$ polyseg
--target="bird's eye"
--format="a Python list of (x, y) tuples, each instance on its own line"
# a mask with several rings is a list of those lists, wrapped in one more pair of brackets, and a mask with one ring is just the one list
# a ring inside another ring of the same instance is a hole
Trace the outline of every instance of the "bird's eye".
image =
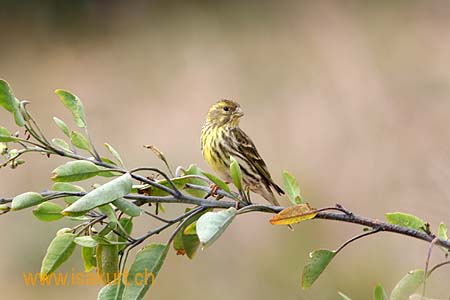
[(228, 112), (230, 108), (227, 106), (226, 106), (222, 109), (227, 112)]

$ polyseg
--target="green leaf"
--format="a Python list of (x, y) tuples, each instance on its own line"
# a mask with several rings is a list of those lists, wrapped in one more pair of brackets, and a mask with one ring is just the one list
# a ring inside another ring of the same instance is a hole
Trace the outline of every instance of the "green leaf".
[(117, 218), (116, 213), (112, 205), (108, 203), (109, 204), (102, 205), (98, 207), (98, 208), (102, 214), (106, 215), (109, 221), (109, 223), (108, 225), (112, 228), (110, 229), (115, 229), (118, 225), (119, 222)]
[[(101, 276), (102, 280), (105, 284), (111, 282), (117, 278), (119, 268), (118, 263), (119, 258), (118, 253), (118, 244), (111, 244), (107, 245), (100, 243), (96, 248), (96, 260), (98, 274)], [(105, 239), (110, 242), (117, 242), (118, 236), (113, 232), (111, 232), (105, 236)]]
[(233, 207), (217, 212), (208, 212), (201, 216), (198, 220), (196, 226), (197, 234), (200, 241), (204, 247), (210, 246), (225, 230), (231, 223), (236, 215), (237, 210)]
[(386, 213), (386, 219), (387, 219), (389, 223), (396, 225), (413, 229), (424, 232), (426, 227), (426, 222), (417, 217), (413, 215), (405, 213), (396, 212), (394, 213)]
[(14, 142), (18, 140), (18, 139), (12, 136), (8, 129), (5, 128), (0, 126), (0, 142)]
[(18, 126), (23, 127), (25, 125), (25, 121), (23, 116), (20, 110), (21, 109), (17, 109), (13, 114), (15, 122)]
[(134, 300), (142, 299), (149, 288), (152, 286), (157, 275), (162, 266), (168, 251), (168, 245), (164, 244), (152, 244), (146, 246), (136, 254), (136, 258), (132, 264), (125, 284), (125, 288), (123, 294), (123, 299)]
[[(122, 217), (119, 221), (120, 226), (121, 226), (127, 235), (130, 236), (132, 232), (133, 228), (133, 223), (132, 218)], [(124, 237), (120, 236), (118, 238), (119, 243), (120, 242), (125, 242), (127, 241)], [(123, 251), (126, 247), (126, 245), (119, 245), (119, 252)]]
[(13, 198), (11, 206), (11, 211), (15, 211), (30, 207), (37, 205), (45, 201), (45, 198), (40, 195), (39, 193), (33, 192), (27, 192), (22, 194), (21, 194)]
[(118, 283), (116, 279), (115, 281), (112, 282), (103, 287), (99, 292), (97, 298), (97, 300), (124, 300), (126, 299), (122, 297), (124, 289), (124, 287), (125, 287), (121, 279)]
[(90, 210), (96, 207), (109, 203), (126, 195), (131, 191), (132, 187), (132, 179), (130, 174), (126, 173), (119, 177), (112, 180), (92, 191), (87, 194), (68, 207), (64, 211), (63, 209), (63, 214), (68, 215), (76, 215)]
[(295, 205), (303, 203), (302, 199), (299, 186), (295, 177), (287, 171), (283, 171), (283, 181), (286, 193), (291, 203)]
[(18, 101), (13, 94), (13, 93), (8, 83), (4, 80), (0, 79), (0, 106), (1, 106), (5, 109), (10, 112), (14, 112), (19, 106), (19, 102)]
[(338, 292), (338, 295), (344, 300), (352, 300), (352, 299), (343, 293), (342, 292)]
[(75, 243), (83, 247), (93, 248), (97, 246), (98, 244), (98, 242), (90, 236), (79, 236), (81, 237), (76, 237), (74, 240)]
[(130, 201), (127, 200), (123, 198), (120, 198), (113, 201), (112, 204), (117, 207), (120, 211), (127, 215), (131, 217), (137, 217), (141, 215), (142, 213), (142, 209)]
[(77, 161), (71, 161), (65, 164), (60, 166), (53, 170), (51, 180), (58, 182), (72, 182), (84, 180), (96, 176), (103, 171), (93, 163), (89, 161), (79, 160)]
[(230, 156), (230, 162), (231, 160), (230, 167), (230, 172), (232, 179), (233, 183), (239, 191), (243, 191), (242, 177), (242, 173), (239, 164), (236, 159), (232, 156)]
[(196, 235), (197, 233), (196, 226), (196, 222), (194, 222), (192, 223), (183, 230), (183, 234), (188, 235)]
[(420, 269), (415, 270), (411, 271), (400, 280), (396, 285), (392, 291), (390, 296), (390, 300), (408, 300), (411, 295), (416, 292), (417, 289), (423, 284), (424, 280), (424, 270)]
[[(193, 258), (200, 245), (200, 241), (197, 235), (196, 230), (194, 234), (186, 234), (185, 232), (188, 228), (192, 226), (197, 228), (191, 224), (196, 224), (196, 222), (201, 216), (213, 209), (208, 209), (194, 216), (187, 221), (180, 230), (175, 237), (173, 242), (173, 246), (176, 251), (177, 255), (184, 255), (186, 254), (189, 259)], [(190, 209), (186, 209), (187, 213)]]
[(53, 118), (53, 119), (56, 124), (67, 137), (70, 138), (70, 131), (68, 127), (65, 122), (60, 119), (56, 117)]
[(64, 233), (57, 236), (53, 239), (48, 248), (46, 254), (44, 258), (41, 266), (40, 277), (45, 278), (52, 273), (70, 257), (74, 250), (76, 245), (74, 242), (76, 235), (72, 233)]
[[(54, 183), (51, 189), (54, 191), (67, 192), (86, 192), (83, 188), (77, 185), (74, 185), (70, 183), (62, 182), (57, 182), (55, 183)], [(62, 199), (68, 204), (71, 204), (78, 200), (81, 197), (77, 196), (67, 196)]]
[(122, 160), (119, 154), (110, 144), (106, 143), (104, 143), (104, 144), (107, 149), (114, 157), (120, 164), (122, 166), (124, 165)]
[(72, 131), (70, 136), (71, 142), (77, 148), (85, 150), (90, 151), (90, 144), (87, 138), (82, 134), (76, 131)]
[(450, 239), (448, 237), (448, 230), (445, 224), (441, 222), (439, 225), (438, 233), (438, 237), (441, 239), (446, 240)]
[(38, 219), (46, 222), (55, 221), (60, 219), (64, 217), (63, 216), (60, 212), (64, 209), (62, 207), (54, 203), (50, 202), (44, 202), (39, 205), (33, 212), (34, 216)]
[(374, 300), (388, 300), (387, 294), (382, 286), (378, 284), (375, 288), (374, 291)]
[(67, 152), (72, 152), (67, 142), (62, 139), (58, 138), (53, 138), (52, 141), (53, 144), (59, 148)]
[(211, 174), (205, 172), (201, 172), (203, 175), (209, 179), (221, 189), (226, 192), (230, 194), (231, 194), (231, 191), (228, 185), (223, 181), (217, 177)]
[(301, 284), (303, 289), (309, 288), (316, 280), (332, 260), (336, 253), (332, 251), (324, 249), (319, 249), (321, 250), (316, 250), (310, 253), (309, 258), (306, 264), (303, 269), (302, 276), (302, 280)]
[(81, 250), (84, 268), (85, 270), (85, 272), (89, 272), (96, 267), (95, 250), (97, 249), (90, 247), (82, 247)]
[[(191, 164), (188, 168), (188, 169), (184, 171), (184, 175), (202, 175), (202, 172), (200, 168), (194, 164)], [(189, 194), (195, 197), (202, 198), (206, 195), (206, 192), (194, 189), (185, 189)], [(188, 178), (185, 183), (190, 183), (195, 185), (206, 186), (208, 185), (205, 181), (197, 178)], [(174, 178), (174, 180), (176, 179), (178, 178)]]
[(67, 91), (59, 89), (54, 92), (59, 96), (59, 97), (63, 104), (72, 112), (76, 125), (81, 128), (85, 128), (87, 125), (83, 104), (77, 96), (68, 91)]
[(15, 121), (18, 126), (23, 127), (25, 122), (22, 115), (20, 111), (20, 103), (14, 95), (8, 83), (4, 80), (0, 79), (0, 106), (1, 106), (5, 109), (13, 114)]
[[(164, 191), (157, 188), (155, 188), (149, 185), (142, 185), (144, 186), (138, 188), (139, 192), (149, 195), (154, 196), (166, 196), (169, 194), (168, 193)], [(189, 178), (183, 177), (178, 177), (172, 179), (173, 184), (179, 189), (184, 189), (184, 188), (188, 182), (189, 184)], [(161, 180), (156, 182), (159, 184), (170, 188), (172, 188), (171, 187), (170, 183), (166, 180)]]

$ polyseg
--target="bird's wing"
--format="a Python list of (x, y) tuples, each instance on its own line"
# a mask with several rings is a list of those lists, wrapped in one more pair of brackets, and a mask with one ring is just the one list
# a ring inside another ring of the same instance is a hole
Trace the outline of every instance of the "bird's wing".
[(239, 128), (235, 128), (233, 131), (234, 136), (239, 146), (239, 152), (243, 154), (246, 159), (255, 167), (257, 171), (265, 182), (270, 186), (270, 185), (274, 187), (278, 194), (284, 194), (284, 191), (273, 181), (269, 172), (266, 164), (259, 154), (254, 144), (248, 135), (243, 131)]

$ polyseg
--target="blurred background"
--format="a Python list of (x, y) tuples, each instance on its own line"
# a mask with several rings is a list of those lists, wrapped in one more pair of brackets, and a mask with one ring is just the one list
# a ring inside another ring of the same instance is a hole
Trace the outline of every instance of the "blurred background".
[[(254, 140), (277, 182), (281, 183), (281, 171), (287, 169), (297, 177), (306, 200), (316, 207), (341, 204), (356, 213), (384, 220), (384, 213), (399, 211), (415, 214), (430, 222), (433, 231), (441, 221), (450, 224), (450, 61), (450, 3), (446, 1), (218, 1), (78, 1), (0, 1), (1, 46), (0, 51), (0, 77), (10, 82), (18, 98), (32, 100), (31, 110), (48, 136), (61, 136), (51, 117), (58, 116), (73, 126), (70, 115), (52, 92), (59, 87), (77, 94), (84, 102), (92, 137), (99, 148), (106, 141), (120, 152), (128, 167), (162, 165), (142, 144), (153, 144), (164, 152), (172, 166), (196, 164), (209, 171), (201, 156), (199, 135), (208, 107), (221, 97), (239, 100), (246, 114), (241, 126)], [(337, 290), (357, 299), (371, 299), (374, 286), (380, 282), (388, 291), (411, 269), (424, 268), (429, 245), (423, 242), (387, 233), (369, 237), (352, 244), (336, 257), (312, 288), (305, 291), (300, 288), (301, 271), (309, 252), (318, 248), (334, 249), (347, 239), (361, 232), (358, 226), (318, 220), (296, 225), (294, 232), (268, 224), (269, 215), (248, 214), (238, 218), (212, 247), (198, 253), (192, 261), (171, 251), (160, 274), (146, 299), (338, 299)], [(66, 221), (43, 223), (32, 217), (31, 209), (1, 216), (2, 236), (0, 263), (0, 289), (3, 298), (30, 299), (95, 299), (99, 287), (25, 287), (21, 272), (38, 272), (47, 247), (58, 228), (75, 225)], [(50, 160), (30, 155), (25, 165), (16, 170), (0, 169), (0, 197), (13, 196), (26, 191), (41, 191), (51, 186), (50, 171), (66, 160), (55, 158)], [(448, 299), (450, 267), (436, 271), (427, 284), (427, 297)], [(83, 271), (78, 249), (61, 271)], [(156, 224), (142, 216), (137, 223), (136, 234), (141, 234)], [(16, 128), (9, 114), (1, 110), (0, 123), (14, 132)], [(444, 255), (435, 248), (431, 264), (442, 261)], [(168, 208), (167, 215), (173, 215), (183, 208)], [(167, 233), (152, 240), (165, 241)]]

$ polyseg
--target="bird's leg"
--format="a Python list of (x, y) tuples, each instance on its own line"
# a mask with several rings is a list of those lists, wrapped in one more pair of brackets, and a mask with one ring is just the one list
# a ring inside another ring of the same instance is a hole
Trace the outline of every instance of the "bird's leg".
[(244, 190), (240, 192), (242, 200), (242, 201), (245, 205), (249, 205), (252, 204), (250, 198), (250, 190), (248, 185), (247, 184), (244, 188)]
[(246, 201), (250, 204), (252, 204), (250, 197), (250, 190), (248, 186), (246, 188)]
[[(220, 188), (219, 186), (214, 183), (213, 183), (209, 186), (211, 190), (210, 193), (212, 197), (214, 197), (218, 196), (217, 193), (217, 192)], [(229, 184), (231, 183), (228, 181), (224, 181), (224, 183), (228, 185)]]

